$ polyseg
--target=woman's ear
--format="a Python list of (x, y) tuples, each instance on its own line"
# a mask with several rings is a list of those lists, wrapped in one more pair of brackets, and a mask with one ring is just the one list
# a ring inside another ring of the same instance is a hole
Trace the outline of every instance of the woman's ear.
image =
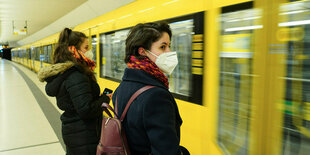
[(68, 50), (72, 53), (75, 53), (73, 52), (77, 50), (76, 49), (75, 46), (68, 46)]
[(146, 52), (145, 54), (146, 50), (142, 47), (138, 48), (138, 51), (139, 55), (144, 56), (146, 56)]

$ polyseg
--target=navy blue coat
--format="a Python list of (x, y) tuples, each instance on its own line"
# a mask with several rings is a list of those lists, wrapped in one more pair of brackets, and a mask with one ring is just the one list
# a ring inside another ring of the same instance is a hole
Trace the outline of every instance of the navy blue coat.
[(131, 105), (124, 120), (123, 124), (129, 145), (132, 155), (147, 155), (150, 153), (153, 155), (171, 155), (180, 154), (180, 149), (179, 145), (180, 137), (180, 127), (182, 123), (182, 120), (179, 114), (178, 108), (173, 96), (163, 84), (153, 76), (142, 70), (136, 69), (130, 69), (126, 68), (122, 81), (114, 93), (112, 99), (114, 104), (117, 97), (119, 115), (122, 113), (130, 97), (139, 89), (147, 85), (158, 86), (148, 90), (137, 97)]

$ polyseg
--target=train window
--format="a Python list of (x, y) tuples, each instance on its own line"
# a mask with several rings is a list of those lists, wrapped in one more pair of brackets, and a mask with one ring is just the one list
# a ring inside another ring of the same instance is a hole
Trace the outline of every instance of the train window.
[(35, 60), (40, 61), (40, 48), (39, 47), (35, 47), (34, 50)]
[(44, 46), (43, 49), (43, 57), (41, 57), (41, 61), (48, 62), (47, 56), (48, 54), (47, 46)]
[(48, 45), (47, 48), (47, 52), (46, 59), (48, 63), (51, 63), (51, 59), (52, 49), (52, 45)]
[(286, 77), (283, 77), (286, 81), (285, 95), (283, 101), (283, 131), (282, 146), (283, 154), (292, 154), (296, 155), (303, 154), (309, 154), (310, 140), (310, 52), (308, 52), (310, 49), (310, 1), (298, 1), (300, 2), (288, 3), (280, 6), (280, 14), (279, 12), (280, 19), (284, 19), (278, 25), (282, 36), (277, 39), (287, 42), (287, 46), (285, 46), (287, 54), (286, 63)]
[(35, 57), (35, 49), (33, 47), (30, 49), (31, 59), (33, 60)]
[(171, 49), (173, 51), (177, 51), (178, 59), (179, 63), (171, 75), (168, 76), (169, 80), (169, 90), (174, 93), (186, 96), (190, 96), (191, 94), (192, 79), (191, 78), (191, 71), (192, 63), (191, 65), (192, 51), (192, 38), (194, 23), (193, 19), (188, 20), (175, 22), (169, 24), (171, 28), (172, 32)]
[(32, 50), (28, 49), (27, 50), (28, 59), (31, 59), (31, 51)]
[[(172, 31), (171, 48), (172, 51), (177, 51), (179, 63), (171, 75), (168, 75), (169, 83), (169, 88), (175, 97), (184, 100), (199, 104), (201, 104), (202, 100), (202, 90), (203, 46), (203, 21), (203, 12), (195, 14), (177, 18), (165, 20), (169, 23)], [(128, 66), (124, 63), (125, 51), (125, 42), (129, 29), (125, 29), (117, 31), (103, 34), (100, 35), (100, 66), (101, 64), (100, 72), (100, 76), (106, 78), (114, 80), (120, 82), (123, 75), (124, 69)], [(198, 62), (194, 68), (199, 71), (193, 72), (193, 65), (192, 60)], [(199, 39), (196, 39), (196, 44), (193, 40), (193, 35), (197, 35)], [(192, 56), (196, 51), (198, 57), (193, 58)], [(192, 45), (194, 44), (200, 45), (193, 48)]]
[(120, 81), (123, 75), (126, 64), (124, 63), (125, 51), (125, 41), (129, 31), (128, 29), (126, 30), (122, 30), (115, 32), (107, 34), (104, 34), (100, 35), (100, 41), (101, 61), (101, 67), (100, 76), (113, 79), (117, 81)]
[(39, 60), (41, 61), (41, 66), (43, 66), (43, 63), (42, 62), (44, 62), (46, 58), (45, 57), (45, 51), (43, 50), (46, 50), (46, 46), (42, 47), (44, 46), (40, 46), (39, 48), (38, 46)]
[[(219, 44), (220, 46), (219, 56), (220, 60), (219, 107), (218, 136), (218, 142), (224, 152), (228, 154), (237, 155), (245, 155), (249, 154), (249, 144), (250, 140), (249, 136), (251, 100), (252, 79), (253, 75), (252, 71), (253, 53), (252, 40), (253, 34), (253, 30), (256, 29), (262, 28), (262, 25), (257, 24), (257, 20), (261, 19), (261, 11), (257, 9), (241, 8), (251, 6), (251, 4), (246, 3), (239, 6), (234, 6), (230, 8), (223, 8), (220, 18), (221, 26), (221, 35)], [(241, 7), (238, 11), (234, 10), (239, 7)]]
[(91, 46), (93, 54), (93, 59), (95, 63), (97, 62), (96, 57), (97, 43), (97, 39), (95, 34), (93, 37), (92, 35), (92, 48)]

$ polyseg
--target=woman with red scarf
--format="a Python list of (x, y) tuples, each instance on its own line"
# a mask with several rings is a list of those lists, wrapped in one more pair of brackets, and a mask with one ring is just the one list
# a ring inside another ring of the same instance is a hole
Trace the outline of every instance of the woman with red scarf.
[(92, 59), (92, 53), (89, 49), (88, 44), (88, 40), (85, 34), (65, 28), (60, 35), (57, 47), (53, 53), (53, 65), (41, 69), (38, 74), (39, 79), (41, 82), (46, 81), (46, 93), (50, 96), (56, 97), (58, 107), (64, 111), (60, 118), (62, 122), (62, 137), (66, 146), (66, 155), (92, 155), (96, 154), (96, 148), (99, 141), (100, 135), (102, 116), (102, 111), (101, 104), (104, 102), (108, 103), (110, 99), (105, 95), (100, 95), (100, 89), (96, 81), (94, 74), (95, 63)]
[(167, 76), (164, 74), (170, 74), (178, 64), (177, 53), (170, 50), (171, 31), (169, 25), (165, 23), (147, 23), (143, 24), (139, 24), (132, 28), (126, 40), (126, 53), (125, 62), (127, 65), (121, 83), (114, 93), (112, 98), (114, 105), (117, 97), (117, 108), (118, 114), (122, 114), (127, 103), (132, 95), (139, 89), (148, 85), (156, 86), (140, 94), (131, 104), (124, 119), (123, 124), (131, 154), (136, 155), (165, 155), (188, 154), (185, 148), (179, 146), (180, 138), (180, 127), (182, 122), (175, 99), (169, 91), (169, 84)]

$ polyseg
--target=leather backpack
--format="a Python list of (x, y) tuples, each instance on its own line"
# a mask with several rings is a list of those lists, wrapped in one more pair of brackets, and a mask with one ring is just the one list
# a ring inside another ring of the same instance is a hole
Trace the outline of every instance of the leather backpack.
[[(97, 147), (97, 151), (96, 155), (130, 155), (130, 151), (128, 145), (125, 133), (124, 129), (123, 131), (122, 123), (131, 104), (140, 94), (149, 89), (154, 87), (156, 86), (144, 86), (134, 93), (129, 100), (120, 118), (117, 116), (119, 116), (117, 112), (117, 97), (116, 99), (115, 106), (115, 110), (108, 104), (107, 103), (103, 103), (102, 105), (104, 109), (104, 111), (110, 116), (108, 117), (104, 117), (102, 121), (102, 124), (100, 141)], [(112, 117), (111, 112), (110, 114), (109, 110), (113, 112), (114, 113), (114, 117)]]

